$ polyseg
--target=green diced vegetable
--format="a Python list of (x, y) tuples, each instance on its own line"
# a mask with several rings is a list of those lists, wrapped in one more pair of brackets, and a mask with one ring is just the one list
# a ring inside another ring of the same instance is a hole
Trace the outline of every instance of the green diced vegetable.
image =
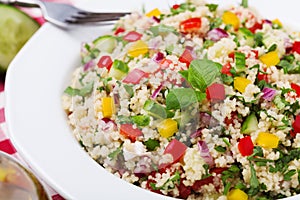
[(148, 140), (144, 142), (145, 147), (146, 145), (147, 150), (152, 151), (154, 151), (156, 147), (159, 147), (160, 145), (159, 140), (152, 139), (148, 139)]
[(235, 69), (237, 73), (242, 72), (246, 70), (246, 60), (245, 55), (244, 53), (236, 52), (234, 53), (235, 57)]
[(217, 10), (218, 6), (218, 4), (205, 4), (207, 5), (204, 5), (208, 7), (210, 12), (213, 12)]
[(133, 122), (139, 126), (145, 126), (149, 125), (150, 121), (150, 117), (145, 115), (135, 115), (137, 116), (132, 116), (131, 118)]
[(242, 0), (241, 6), (245, 8), (248, 8), (248, 0)]
[(143, 108), (147, 111), (149, 115), (154, 117), (157, 118), (163, 119), (167, 118), (167, 113), (165, 108), (161, 105), (151, 100), (147, 100), (145, 103)]
[(284, 108), (285, 106), (285, 105), (282, 100), (280, 96), (281, 95), (277, 95), (277, 97), (276, 95), (273, 101), (278, 109), (280, 110)]
[(222, 146), (216, 146), (214, 149), (219, 152), (222, 153), (226, 152), (227, 148)]
[(258, 128), (258, 121), (255, 115), (255, 113), (251, 113), (245, 120), (242, 125), (241, 132), (243, 134), (249, 134), (256, 131)]
[(124, 83), (124, 87), (127, 93), (129, 94), (130, 98), (134, 96), (134, 92), (132, 86), (125, 84)]
[(246, 41), (245, 45), (247, 45), (251, 47), (253, 46), (255, 42), (254, 41), (254, 34), (248, 29), (244, 27), (240, 28), (239, 27), (238, 36), (244, 38)]
[(178, 33), (174, 27), (165, 25), (164, 24), (160, 24), (156, 26), (152, 26), (150, 29), (150, 33), (151, 31), (154, 37), (155, 37), (159, 35), (165, 36), (166, 35), (170, 33), (173, 33), (177, 35)]
[(116, 78), (118, 80), (122, 79), (128, 72), (129, 70), (129, 68), (127, 64), (120, 60), (116, 60), (118, 59), (114, 60), (113, 65), (112, 63), (112, 68), (110, 69), (109, 76)]
[(117, 45), (117, 40), (114, 36), (110, 35), (103, 35), (105, 36), (101, 36), (94, 40), (93, 43), (97, 49), (98, 49), (102, 52), (112, 53), (113, 49), (114, 50)]
[(277, 48), (277, 44), (274, 44), (270, 46), (267, 52), (271, 52), (276, 50)]

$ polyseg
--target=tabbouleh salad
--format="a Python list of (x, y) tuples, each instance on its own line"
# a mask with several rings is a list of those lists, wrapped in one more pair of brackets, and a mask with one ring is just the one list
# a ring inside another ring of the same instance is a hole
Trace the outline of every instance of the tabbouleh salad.
[(239, 5), (222, 10), (215, 4), (210, 4), (200, 0), (192, 0), (181, 4), (176, 4), (166, 11), (155, 9), (145, 14), (135, 12), (119, 20), (110, 34), (98, 38), (91, 42), (83, 43), (81, 51), (82, 65), (74, 72), (72, 83), (66, 89), (63, 96), (63, 106), (66, 112), (75, 137), (92, 158), (107, 170), (120, 178), (138, 186), (160, 194), (183, 199), (202, 199), (237, 200), (256, 199), (260, 200), (277, 199), (297, 195), (300, 191), (300, 33), (290, 31), (277, 19), (270, 20), (262, 18), (249, 8), (245, 0)]

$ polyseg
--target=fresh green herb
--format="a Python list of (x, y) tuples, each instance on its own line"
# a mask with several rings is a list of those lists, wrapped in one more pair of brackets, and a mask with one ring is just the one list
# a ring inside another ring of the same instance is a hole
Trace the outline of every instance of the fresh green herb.
[(176, 110), (177, 109), (181, 109), (185, 108), (194, 103), (198, 102), (198, 100), (194, 90), (190, 88), (176, 88), (170, 90), (166, 97), (166, 109), (168, 110), (172, 110), (172, 109)]
[(284, 73), (287, 74), (300, 74), (300, 65), (295, 64), (291, 63), (286, 60), (282, 60), (276, 65), (279, 67), (283, 68)]
[(246, 57), (244, 53), (239, 52), (235, 52), (234, 54), (235, 60), (235, 68), (238, 73), (242, 72), (246, 70)]
[(202, 177), (202, 179), (208, 178), (209, 177), (213, 175), (209, 173), (209, 165), (208, 164), (204, 164), (203, 167), (205, 169), (205, 173)]
[(207, 5), (204, 5), (208, 7), (210, 12), (213, 12), (217, 10), (218, 6), (218, 4), (205, 4)]
[(143, 108), (147, 111), (150, 116), (157, 118), (164, 119), (168, 117), (168, 112), (167, 114), (166, 108), (159, 104), (151, 100), (147, 100), (145, 103)]
[(100, 92), (103, 90), (104, 90), (108, 93), (110, 93), (110, 88), (108, 83), (112, 80), (112, 77), (107, 77), (109, 78), (100, 78), (100, 80), (103, 84), (103, 87), (96, 88), (101, 91)]
[(298, 170), (297, 174), (298, 172), (298, 182), (300, 185), (300, 170)]
[(248, 0), (242, 0), (241, 6), (245, 8), (248, 8)]
[(290, 181), (292, 176), (296, 174), (298, 172), (294, 169), (293, 169), (291, 170), (290, 170), (284, 174), (284, 181)]
[(84, 85), (83, 80), (87, 74), (88, 73), (82, 73), (80, 79), (79, 77), (79, 81), (82, 87)]
[(166, 47), (166, 52), (168, 55), (172, 55), (174, 48), (174, 44), (172, 44)]
[(124, 83), (124, 88), (129, 95), (130, 98), (134, 96), (134, 92), (132, 86), (125, 84)]
[(205, 40), (205, 42), (203, 44), (203, 49), (206, 49), (212, 46), (213, 46), (214, 42), (211, 40)]
[(146, 115), (135, 115), (137, 116), (132, 116), (131, 118), (133, 122), (139, 126), (145, 126), (149, 125), (150, 121), (150, 117)]
[(284, 153), (278, 149), (275, 149), (280, 153), (280, 157), (277, 161), (276, 159), (274, 166), (272, 165), (269, 166), (269, 172), (274, 173), (278, 172), (285, 173), (287, 169), (288, 165), (288, 163), (294, 160), (300, 159), (300, 149), (293, 149), (287, 153)]
[(210, 23), (210, 30), (212, 30), (212, 29), (220, 27), (220, 26), (222, 23), (223, 22), (221, 18), (217, 17), (215, 19), (214, 17)]
[(119, 146), (119, 147), (108, 155), (108, 157), (112, 160), (117, 159), (117, 158), (122, 152), (122, 146)]
[(244, 186), (244, 184), (240, 182), (236, 184), (234, 188), (236, 189), (245, 190), (247, 188), (245, 184)]
[(175, 33), (173, 34), (178, 35), (178, 33), (174, 27), (165, 25), (164, 24), (160, 24), (156, 26), (152, 26), (150, 29), (151, 34), (152, 33), (154, 37), (161, 35), (164, 36), (170, 33)]
[(254, 47), (262, 47), (264, 45), (263, 40), (263, 33), (259, 32), (255, 34), (254, 35), (254, 40), (255, 44)]
[(231, 187), (231, 182), (226, 182), (226, 185), (225, 183), (223, 194), (226, 195), (227, 195)]
[(230, 85), (234, 82), (232, 81), (234, 80), (232, 76), (229, 76), (225, 74), (221, 74), (221, 76), (222, 82), (226, 84), (226, 85)]
[(94, 84), (95, 83), (91, 82), (87, 84), (82, 88), (80, 89), (73, 88), (71, 87), (70, 86), (65, 89), (64, 93), (65, 93), (71, 96), (81, 96), (83, 97), (88, 95), (92, 92)]
[(198, 100), (198, 102), (202, 102), (205, 98), (206, 100), (206, 93), (197, 91), (195, 91), (196, 96)]
[(148, 140), (144, 142), (145, 147), (146, 145), (147, 150), (152, 151), (154, 151), (156, 147), (159, 147), (160, 145), (159, 141), (154, 139), (148, 139)]
[(220, 69), (223, 67), (218, 63), (216, 63), (210, 60), (204, 59), (200, 60), (196, 59), (191, 62), (188, 70), (187, 76), (187, 81), (196, 89), (204, 93), (207, 87), (207, 86), (211, 85), (220, 74)]
[(154, 190), (162, 190), (162, 189), (164, 190), (171, 189), (175, 188), (175, 184), (179, 184), (180, 182), (180, 173), (177, 171), (176, 171), (173, 176), (168, 179), (162, 186), (158, 187), (157, 187), (155, 183), (150, 183), (151, 188)]
[(171, 11), (172, 15), (176, 15), (180, 13), (184, 12), (188, 10), (193, 12), (196, 9), (194, 5), (189, 2), (185, 3), (180, 4), (179, 8), (176, 9), (172, 8), (171, 7)]
[(240, 173), (240, 168), (238, 166), (234, 165), (233, 165), (228, 169), (223, 171), (222, 174), (221, 179), (223, 183), (224, 187), (225, 185), (226, 191), (224, 188), (224, 195), (225, 193), (226, 195), (229, 190), (231, 186), (231, 182), (234, 178), (239, 177)]
[(230, 147), (231, 145), (228, 138), (224, 138), (222, 139), (227, 146)]
[(222, 146), (216, 146), (214, 149), (219, 152), (222, 153), (226, 152), (227, 148)]
[(132, 122), (131, 118), (123, 115), (118, 115), (116, 120), (118, 124), (125, 124), (132, 123)]
[(250, 188), (248, 192), (249, 195), (252, 196), (256, 195), (259, 191), (259, 187), (260, 185), (256, 175), (256, 172), (252, 163), (250, 163), (250, 169), (251, 173), (250, 182)]
[(277, 44), (273, 43), (275, 44), (271, 45), (267, 52), (271, 52), (276, 50), (277, 48)]
[(285, 108), (285, 105), (283, 100), (280, 95), (277, 95), (273, 100), (274, 103), (279, 110), (281, 110)]

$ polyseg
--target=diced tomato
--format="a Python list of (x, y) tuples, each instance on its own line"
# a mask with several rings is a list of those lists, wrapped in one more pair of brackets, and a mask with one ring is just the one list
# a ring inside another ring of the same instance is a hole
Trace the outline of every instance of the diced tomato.
[(126, 34), (123, 38), (124, 40), (130, 42), (134, 42), (141, 39), (142, 36), (143, 35), (135, 31), (130, 31), (130, 32)]
[(137, 140), (135, 139), (140, 136), (142, 136), (142, 134), (143, 134), (141, 130), (137, 128), (134, 128), (132, 124), (121, 124), (120, 129), (120, 134), (128, 138), (133, 142)]
[(178, 188), (179, 192), (179, 197), (183, 199), (187, 199), (187, 198), (191, 193), (191, 187), (189, 186), (185, 186), (183, 183), (182, 178), (181, 180)]
[(167, 59), (163, 59), (160, 63), (159, 65), (161, 69), (166, 69), (170, 66), (169, 65), (173, 63), (172, 60)]
[(228, 57), (234, 60), (235, 58), (235, 52), (232, 52), (228, 54)]
[(224, 123), (228, 126), (231, 124), (233, 124), (233, 121), (238, 118), (237, 113), (238, 112), (232, 112), (231, 114), (231, 118), (226, 117), (224, 121)]
[(231, 68), (231, 64), (230, 63), (226, 63), (225, 66), (224, 64), (221, 70), (221, 73), (224, 74), (229, 75), (227, 76), (232, 76), (231, 71), (230, 73)]
[(209, 101), (216, 102), (224, 100), (226, 96), (225, 93), (225, 88), (223, 84), (215, 83), (213, 83), (213, 84), (208, 87), (207, 86), (206, 92), (206, 96)]
[(133, 70), (129, 72), (125, 78), (123, 80), (124, 83), (138, 84), (142, 78), (147, 76), (148, 74), (145, 72), (139, 69), (133, 69)]
[(297, 95), (297, 97), (300, 97), (300, 85), (294, 84), (296, 83), (291, 83), (291, 87), (294, 91), (295, 89), (295, 91)]
[(211, 176), (209, 177), (208, 177), (204, 179), (195, 181), (193, 185), (192, 184), (192, 189), (195, 191), (199, 191), (203, 185), (207, 185), (211, 183), (213, 183), (213, 178), (215, 177)]
[(164, 154), (171, 154), (173, 158), (173, 163), (178, 162), (180, 159), (184, 154), (187, 148), (187, 146), (181, 142), (175, 139), (171, 140), (173, 141), (170, 141), (166, 148), (164, 152)]
[(294, 130), (290, 133), (292, 137), (295, 137), (297, 133), (300, 133), (300, 115), (297, 115), (292, 125), (292, 126)]
[(268, 83), (269, 79), (268, 81), (268, 75), (267, 74), (259, 73), (257, 75), (257, 79), (260, 81), (264, 80), (265, 81)]
[(125, 32), (125, 29), (123, 27), (119, 27), (115, 30), (114, 35), (119, 35), (117, 34), (121, 33)]
[(241, 139), (240, 140), (238, 146), (238, 148), (242, 156), (248, 156), (252, 154), (253, 152), (254, 146), (250, 136), (247, 136)]
[(178, 9), (180, 6), (181, 5), (175, 4), (171, 7), (175, 10)]
[(259, 56), (258, 52), (259, 54), (258, 50), (251, 50), (251, 53), (252, 51), (255, 55), (255, 57), (257, 60)]
[(253, 33), (257, 32), (255, 31), (261, 29), (262, 29), (262, 24), (257, 22), (253, 25), (253, 26), (248, 29)]
[(104, 55), (106, 56), (102, 56), (99, 60), (97, 64), (98, 67), (101, 68), (107, 68), (108, 72), (110, 70), (113, 63), (113, 62), (110, 56)]
[(201, 18), (196, 17), (194, 18), (190, 18), (186, 20), (181, 22), (179, 26), (181, 32), (184, 33), (198, 32), (200, 30), (202, 22), (201, 23)]
[(183, 63), (187, 63), (186, 64), (188, 68), (192, 60), (194, 60), (193, 56), (192, 55), (190, 50), (186, 49), (185, 49), (181, 56), (179, 57), (179, 61)]
[(300, 41), (295, 41), (293, 44), (292, 51), (297, 53), (300, 54)]

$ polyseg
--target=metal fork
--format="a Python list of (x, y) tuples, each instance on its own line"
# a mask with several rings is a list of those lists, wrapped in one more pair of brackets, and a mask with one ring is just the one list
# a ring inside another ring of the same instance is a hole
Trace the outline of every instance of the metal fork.
[(48, 2), (43, 1), (39, 0), (30, 0), (30, 2), (22, 0), (0, 0), (0, 3), (8, 4), (17, 6), (26, 7), (39, 7), (41, 10), (45, 19), (50, 22), (58, 26), (66, 28), (71, 25), (94, 24), (101, 24), (118, 20), (121, 17), (125, 15), (130, 14), (129, 12), (113, 12), (99, 13), (86, 11), (75, 7), (69, 4), (62, 3)]

